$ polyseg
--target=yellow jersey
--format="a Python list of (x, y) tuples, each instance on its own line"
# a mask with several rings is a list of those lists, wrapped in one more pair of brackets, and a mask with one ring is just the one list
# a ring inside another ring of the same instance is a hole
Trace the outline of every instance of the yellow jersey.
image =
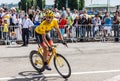
[(55, 19), (54, 19), (50, 22), (52, 23), (47, 23), (45, 19), (40, 25), (35, 28), (35, 32), (39, 34), (46, 34), (47, 33), (54, 28), (58, 28), (59, 26), (58, 25), (58, 21)]
[(5, 23), (3, 23), (3, 32), (8, 32), (8, 28), (9, 24)]

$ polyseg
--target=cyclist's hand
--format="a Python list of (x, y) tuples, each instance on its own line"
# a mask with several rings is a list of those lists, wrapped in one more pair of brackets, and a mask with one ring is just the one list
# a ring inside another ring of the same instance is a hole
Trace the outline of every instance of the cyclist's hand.
[(52, 52), (52, 47), (48, 47), (49, 51)]
[(62, 44), (66, 46), (67, 47), (68, 47), (66, 42), (63, 40), (62, 39)]

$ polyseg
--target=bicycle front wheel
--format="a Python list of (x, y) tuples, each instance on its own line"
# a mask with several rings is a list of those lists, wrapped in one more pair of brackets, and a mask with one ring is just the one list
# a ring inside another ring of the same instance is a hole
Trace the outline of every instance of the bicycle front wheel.
[(71, 75), (71, 68), (68, 62), (65, 57), (60, 54), (56, 54), (56, 56), (54, 58), (54, 64), (57, 71), (63, 78), (69, 78)]
[(44, 65), (43, 56), (42, 55), (37, 52), (39, 51), (34, 50), (32, 52), (31, 50), (30, 57), (29, 55), (30, 61), (31, 63), (34, 68), (35, 69), (40, 73), (44, 71)]

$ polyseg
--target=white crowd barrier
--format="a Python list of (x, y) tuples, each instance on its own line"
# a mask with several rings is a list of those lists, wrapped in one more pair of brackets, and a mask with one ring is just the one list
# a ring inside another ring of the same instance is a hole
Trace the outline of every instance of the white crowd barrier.
[[(113, 25), (109, 26), (101, 25), (96, 26), (92, 24), (90, 25), (83, 25), (73, 26), (69, 26), (65, 25), (61, 27), (60, 25), (60, 30), (64, 38), (67, 39), (75, 40), (78, 39), (92, 39), (90, 38), (95, 39), (100, 39), (100, 40), (105, 38), (107, 37), (111, 38), (110, 37), (114, 38), (118, 38), (120, 37), (119, 34), (120, 34), (119, 31), (120, 25)], [(9, 26), (8, 28), (8, 32), (4, 33), (6, 32), (3, 32), (3, 28), (4, 29), (1, 25), (0, 28), (0, 38), (1, 40), (5, 40), (7, 39), (11, 40), (12, 35), (11, 32), (14, 32), (15, 34), (16, 41), (17, 40), (22, 40), (22, 32), (20, 27), (16, 26)], [(54, 29), (50, 31), (49, 34), (52, 39), (58, 39), (58, 36), (55, 30)], [(34, 34), (35, 32), (34, 31), (35, 27), (32, 27), (30, 30), (29, 36), (31, 40), (31, 38), (34, 38), (35, 40), (35, 34)]]

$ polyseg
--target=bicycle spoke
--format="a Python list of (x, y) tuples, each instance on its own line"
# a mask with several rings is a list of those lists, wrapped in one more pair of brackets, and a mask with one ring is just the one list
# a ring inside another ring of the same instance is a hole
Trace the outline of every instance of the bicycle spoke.
[(66, 78), (70, 77), (71, 73), (71, 69), (69, 63), (68, 62), (62, 55), (58, 54), (57, 54), (54, 59), (54, 63), (55, 67), (58, 72), (62, 77)]
[(44, 63), (42, 55), (40, 54), (36, 51), (32, 51), (30, 54), (30, 61), (33, 67), (39, 72), (45, 71), (44, 70)]
[(60, 57), (56, 57), (57, 62), (58, 66), (63, 67), (64, 65), (64, 63)]

